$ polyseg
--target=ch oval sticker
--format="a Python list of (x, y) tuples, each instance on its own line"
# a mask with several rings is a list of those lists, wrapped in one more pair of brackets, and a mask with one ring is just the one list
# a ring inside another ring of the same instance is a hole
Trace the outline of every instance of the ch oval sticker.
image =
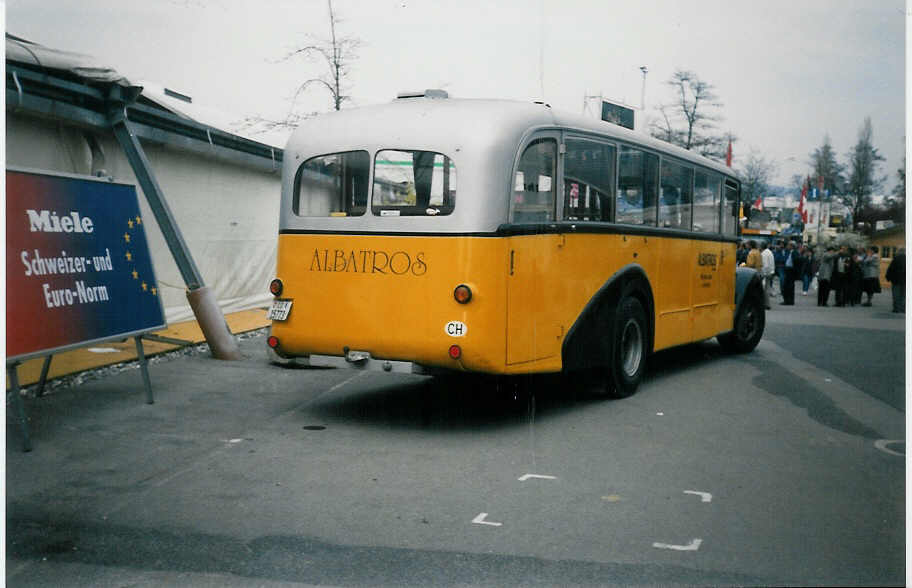
[(452, 337), (462, 337), (466, 335), (467, 331), (467, 326), (463, 322), (459, 321), (451, 321), (446, 324), (445, 329), (446, 334)]

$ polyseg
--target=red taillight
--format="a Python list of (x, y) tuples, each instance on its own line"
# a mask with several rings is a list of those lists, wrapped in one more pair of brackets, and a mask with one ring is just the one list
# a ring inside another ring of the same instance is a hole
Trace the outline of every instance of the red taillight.
[(267, 343), (270, 348), (275, 349), (277, 348), (279, 344), (279, 339), (275, 336), (269, 336), (267, 340)]
[(451, 345), (448, 352), (450, 357), (453, 359), (460, 359), (461, 355), (461, 348), (457, 345)]
[(467, 304), (472, 298), (472, 292), (468, 285), (462, 284), (455, 288), (454, 293), (454, 299), (458, 302), (462, 304)]
[(282, 292), (283, 288), (283, 284), (280, 279), (276, 278), (270, 282), (269, 289), (270, 293), (274, 296), (279, 296)]

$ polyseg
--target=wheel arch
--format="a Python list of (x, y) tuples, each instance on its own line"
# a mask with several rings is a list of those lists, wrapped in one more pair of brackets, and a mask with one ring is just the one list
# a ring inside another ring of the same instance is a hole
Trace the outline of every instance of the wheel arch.
[(754, 268), (740, 267), (736, 269), (735, 284), (735, 317), (737, 315), (742, 303), (748, 294), (762, 296), (763, 292), (762, 278)]
[(645, 310), (647, 325), (647, 353), (651, 353), (654, 345), (655, 321), (654, 298), (651, 286), (644, 269), (639, 264), (629, 264), (621, 268), (606, 281), (590, 299), (568, 331), (562, 345), (562, 360), (563, 370), (567, 372), (580, 370), (606, 365), (611, 351), (608, 347), (611, 338), (605, 336), (605, 329), (612, 327), (614, 312), (622, 298), (629, 295), (637, 298)]

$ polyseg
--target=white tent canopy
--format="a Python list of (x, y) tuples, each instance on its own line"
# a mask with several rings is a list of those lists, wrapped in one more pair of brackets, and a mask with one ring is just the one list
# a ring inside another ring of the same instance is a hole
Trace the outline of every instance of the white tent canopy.
[[(267, 305), (271, 297), (266, 289), (275, 269), (282, 150), (273, 145), (252, 141), (211, 123), (214, 111), (167, 96), (162, 85), (148, 84), (129, 114), (135, 128), (154, 174), (205, 284), (213, 291), (223, 313)], [(89, 93), (113, 84), (126, 87), (135, 85), (112, 68), (99, 64), (89, 56), (46, 47), (7, 34), (6, 51), (8, 85), (6, 138), (7, 165), (62, 173), (106, 176), (117, 182), (138, 184), (130, 164), (105, 121), (103, 112), (94, 112), (77, 99), (68, 104), (54, 93), (42, 93), (42, 88), (57, 83), (59, 90)], [(139, 201), (168, 323), (192, 318), (183, 279), (143, 194)]]

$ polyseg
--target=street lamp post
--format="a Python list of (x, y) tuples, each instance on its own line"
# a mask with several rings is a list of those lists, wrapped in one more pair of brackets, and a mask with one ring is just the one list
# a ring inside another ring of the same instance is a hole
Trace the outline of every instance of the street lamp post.
[(640, 71), (642, 72), (643, 80), (642, 78), (641, 101), (641, 110), (645, 113), (645, 100), (646, 80), (646, 76), (648, 72), (647, 66), (640, 66)]

